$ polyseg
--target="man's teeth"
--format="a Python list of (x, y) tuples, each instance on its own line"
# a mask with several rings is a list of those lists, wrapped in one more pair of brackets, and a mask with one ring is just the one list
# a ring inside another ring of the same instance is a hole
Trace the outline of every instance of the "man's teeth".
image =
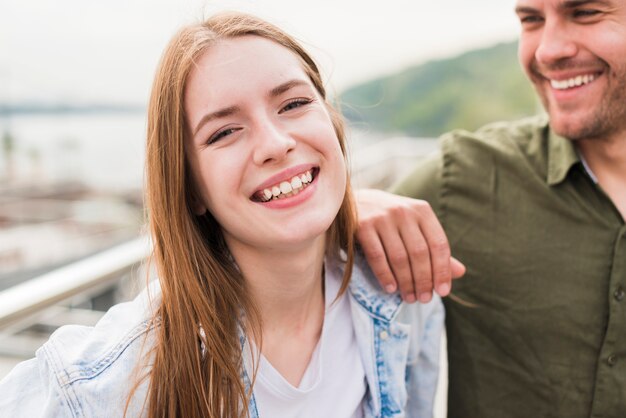
[(313, 180), (311, 170), (296, 176), (295, 176), (289, 181), (284, 181), (279, 184), (263, 190), (261, 200), (265, 202), (275, 199), (278, 199), (294, 195), (298, 193), (309, 185)]
[(588, 75), (581, 75), (567, 79), (561, 80), (550, 80), (551, 86), (555, 89), (562, 90), (587, 84), (595, 80), (596, 76), (592, 74)]

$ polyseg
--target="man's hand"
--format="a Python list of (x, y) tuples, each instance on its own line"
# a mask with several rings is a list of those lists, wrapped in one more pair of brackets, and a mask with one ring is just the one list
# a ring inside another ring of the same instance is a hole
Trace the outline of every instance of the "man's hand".
[(398, 287), (404, 300), (411, 303), (417, 300), (424, 303), (431, 299), (433, 290), (443, 297), (451, 291), (451, 278), (460, 278), (465, 272), (464, 265), (452, 257), (446, 235), (433, 210), (427, 202), (400, 196), (373, 189), (363, 189), (356, 192), (359, 224), (357, 234), (357, 238), (372, 270), (385, 290), (390, 293), (396, 291)]

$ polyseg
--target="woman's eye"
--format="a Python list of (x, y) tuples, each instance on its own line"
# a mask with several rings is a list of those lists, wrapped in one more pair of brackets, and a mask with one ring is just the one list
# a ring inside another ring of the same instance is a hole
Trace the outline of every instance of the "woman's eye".
[(308, 104), (312, 102), (312, 100), (310, 99), (298, 98), (300, 99), (296, 99), (292, 100), (285, 105), (279, 112), (279, 114)]
[(207, 144), (211, 144), (222, 139), (227, 136), (230, 135), (238, 130), (237, 128), (229, 128), (218, 131), (213, 135), (212, 135), (207, 142)]

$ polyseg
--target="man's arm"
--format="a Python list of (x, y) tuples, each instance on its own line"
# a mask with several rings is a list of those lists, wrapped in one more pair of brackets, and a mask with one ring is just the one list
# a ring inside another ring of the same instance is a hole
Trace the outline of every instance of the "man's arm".
[(414, 197), (426, 198), (433, 206), (426, 201), (395, 195), (381, 191), (368, 189), (356, 191), (359, 220), (357, 238), (372, 270), (384, 288), (391, 293), (399, 288), (404, 300), (408, 302), (427, 302), (431, 299), (433, 290), (445, 297), (451, 289), (451, 279), (462, 276), (466, 268), (458, 261), (451, 257), (448, 240), (433, 208), (437, 208), (440, 189), (441, 156), (437, 155), (428, 159), (393, 189), (397, 192)]

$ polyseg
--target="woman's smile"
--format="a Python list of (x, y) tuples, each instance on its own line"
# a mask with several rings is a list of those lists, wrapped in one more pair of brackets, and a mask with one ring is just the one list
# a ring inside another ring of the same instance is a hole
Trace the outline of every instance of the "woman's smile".
[(314, 180), (320, 168), (314, 167), (315, 168), (308, 169), (293, 176), (290, 176), (281, 181), (271, 182), (275, 184), (264, 186), (259, 190), (255, 192), (251, 198), (254, 201), (264, 203), (281, 199), (289, 198), (298, 194), (309, 186)]

